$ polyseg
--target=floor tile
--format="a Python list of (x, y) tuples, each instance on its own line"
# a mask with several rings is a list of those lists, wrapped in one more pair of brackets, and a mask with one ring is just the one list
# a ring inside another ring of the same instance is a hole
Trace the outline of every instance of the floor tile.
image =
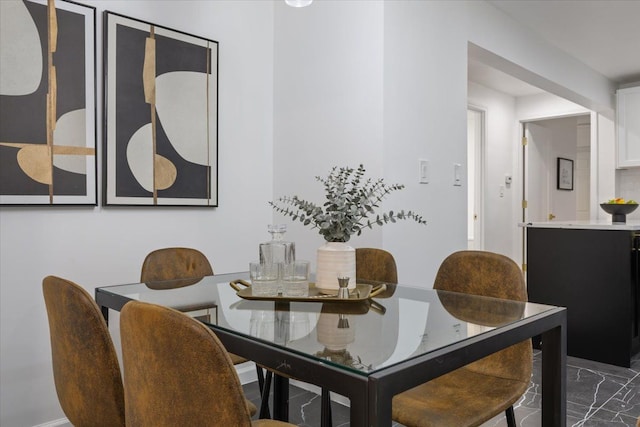
[(601, 409), (590, 416), (588, 419), (572, 424), (572, 427), (605, 427), (624, 426), (635, 427), (637, 417), (633, 417)]
[(631, 381), (624, 386), (603, 405), (602, 409), (615, 413), (636, 418), (640, 417), (640, 380), (636, 379), (635, 381)]

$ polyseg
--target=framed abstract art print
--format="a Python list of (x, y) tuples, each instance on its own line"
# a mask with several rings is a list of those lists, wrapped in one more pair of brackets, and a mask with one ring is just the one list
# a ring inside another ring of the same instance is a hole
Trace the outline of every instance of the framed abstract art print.
[(105, 99), (104, 200), (106, 205), (187, 206), (213, 207), (218, 205), (217, 156), (218, 42), (106, 11), (104, 23), (105, 33), (104, 58)]
[(69, 1), (55, 0), (0, 0), (0, 205), (97, 205), (96, 156), (95, 9)]

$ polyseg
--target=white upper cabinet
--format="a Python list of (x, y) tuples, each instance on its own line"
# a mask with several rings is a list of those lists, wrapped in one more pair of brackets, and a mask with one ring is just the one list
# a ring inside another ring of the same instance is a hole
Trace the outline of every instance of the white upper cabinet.
[(617, 111), (616, 115), (617, 123), (617, 168), (640, 167), (640, 86), (627, 88), (617, 90)]

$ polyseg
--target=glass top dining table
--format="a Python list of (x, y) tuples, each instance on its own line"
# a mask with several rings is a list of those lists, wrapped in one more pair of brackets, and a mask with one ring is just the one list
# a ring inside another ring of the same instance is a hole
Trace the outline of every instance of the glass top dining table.
[(248, 279), (247, 271), (171, 281), (96, 287), (95, 298), (108, 322), (109, 309), (118, 311), (131, 299), (168, 306), (196, 316), (214, 331), (229, 351), (278, 372), (274, 387), (274, 418), (286, 420), (288, 416), (288, 377), (322, 387), (347, 397), (350, 401), (351, 426), (391, 426), (391, 398), (397, 394), (523, 340), (542, 336), (542, 425), (547, 426), (566, 426), (566, 309), (542, 304), (526, 303), (416, 287), (368, 282), (375, 289), (384, 286), (373, 298), (342, 301), (327, 301), (320, 297), (306, 301), (292, 301), (285, 298), (257, 299), (241, 298), (229, 282)]

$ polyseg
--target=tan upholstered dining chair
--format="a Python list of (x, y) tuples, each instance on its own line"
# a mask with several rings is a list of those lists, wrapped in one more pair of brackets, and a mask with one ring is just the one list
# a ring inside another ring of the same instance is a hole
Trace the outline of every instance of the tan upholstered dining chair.
[[(194, 248), (176, 247), (167, 247), (152, 251), (144, 259), (141, 270), (141, 282), (154, 289), (163, 289), (187, 286), (198, 282), (202, 277), (214, 274), (211, 264), (206, 256), (200, 251)], [(233, 365), (245, 363), (249, 360), (229, 352)], [(264, 374), (261, 368), (256, 365), (256, 369), (260, 384), (261, 391), (264, 383)], [(258, 409), (251, 404), (252, 416)], [(177, 282), (172, 279), (186, 279)]]
[[(532, 367), (532, 352), (531, 341), (527, 340), (397, 395), (393, 399), (392, 415), (394, 420), (409, 427), (444, 426), (478, 426), (505, 411), (508, 427), (516, 427), (513, 405), (525, 392), (530, 382)], [(527, 293), (522, 272), (515, 262), (503, 255), (482, 251), (460, 251), (450, 255), (441, 264), (434, 283), (434, 289), (520, 301), (527, 301)], [(488, 323), (494, 321), (495, 313), (482, 313)], [(479, 318), (474, 323), (482, 324), (483, 319)]]
[[(141, 270), (141, 282), (148, 283), (148, 286), (159, 289), (163, 289), (172, 284), (152, 283), (176, 279), (197, 279), (214, 274), (211, 264), (206, 256), (198, 250), (193, 248), (175, 247), (169, 247), (152, 251), (144, 259)], [(234, 364), (240, 364), (248, 360), (237, 355), (230, 353), (230, 356)], [(176, 283), (176, 287), (189, 285), (195, 283), (187, 280)]]
[(146, 282), (160, 281), (183, 278), (199, 278), (213, 274), (213, 270), (211, 265), (206, 256), (201, 252), (194, 248), (174, 247), (169, 247), (155, 250), (149, 253), (144, 259), (141, 270), (141, 282)]
[(43, 291), (49, 324), (54, 382), (59, 401), (66, 416), (74, 427), (116, 427), (125, 425), (124, 392), (120, 368), (114, 346), (105, 320), (91, 295), (80, 286), (70, 281), (54, 276), (49, 276), (43, 279)]
[(136, 301), (126, 303), (121, 312), (120, 325), (122, 341), (127, 427), (150, 426), (236, 426), (277, 427), (292, 426), (291, 424), (272, 420), (262, 420), (252, 421), (239, 379), (228, 353), (214, 333), (208, 327), (185, 314), (167, 307)]
[(396, 262), (392, 254), (386, 250), (375, 248), (356, 248), (356, 278), (359, 280), (369, 280), (394, 284), (398, 283)]

